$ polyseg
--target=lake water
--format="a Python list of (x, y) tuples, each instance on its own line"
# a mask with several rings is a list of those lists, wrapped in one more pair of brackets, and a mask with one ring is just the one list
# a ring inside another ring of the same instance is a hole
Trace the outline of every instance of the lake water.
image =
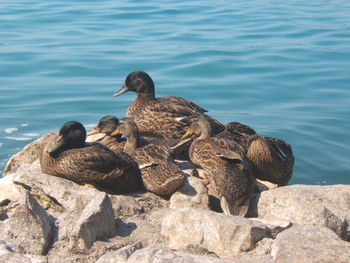
[(321, 0), (313, 1), (242, 0), (162, 1), (19, 1), (1, 0), (0, 5), (0, 167), (1, 171), (9, 157), (30, 142), (50, 131), (56, 131), (66, 121), (77, 120), (90, 127), (106, 114), (115, 114), (121, 118), (135, 94), (125, 94), (117, 98), (112, 98), (112, 94), (118, 90), (129, 72), (141, 69), (149, 73), (155, 82), (157, 96), (174, 95), (189, 99), (207, 109), (210, 115), (225, 123), (232, 121), (239, 121), (249, 125), (263, 135), (281, 138), (292, 145), (296, 160), (294, 174), (291, 183), (322, 184), (350, 183), (350, 1)]

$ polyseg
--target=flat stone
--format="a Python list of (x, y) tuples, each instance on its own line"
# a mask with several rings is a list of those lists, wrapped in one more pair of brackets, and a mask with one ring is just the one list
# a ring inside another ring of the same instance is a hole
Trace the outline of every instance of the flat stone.
[(168, 237), (171, 245), (176, 248), (185, 248), (189, 246), (199, 246), (217, 255), (222, 258), (231, 258), (244, 252), (254, 249), (256, 243), (266, 237), (270, 237), (270, 231), (267, 226), (255, 221), (243, 217), (226, 215), (204, 210), (192, 208), (187, 208), (183, 209), (176, 209), (170, 210), (164, 217), (162, 221), (161, 230), (162, 234)]
[(336, 233), (343, 239), (349, 241), (350, 239), (350, 185), (337, 185), (327, 186), (305, 185), (293, 185), (262, 192), (258, 204), (258, 216), (262, 218), (267, 218), (286, 221), (290, 221), (294, 223), (306, 225), (315, 225), (328, 227)]
[(296, 225), (279, 234), (272, 246), (272, 254), (274, 262), (283, 263), (315, 263), (344, 262), (342, 263), (350, 262), (350, 243), (342, 240), (333, 232), (329, 228), (317, 226), (308, 226)]
[(197, 208), (209, 210), (209, 200), (208, 191), (204, 184), (197, 179), (192, 176), (186, 176), (185, 180), (182, 186), (172, 195), (170, 199), (170, 203), (169, 207), (173, 209), (192, 207)]

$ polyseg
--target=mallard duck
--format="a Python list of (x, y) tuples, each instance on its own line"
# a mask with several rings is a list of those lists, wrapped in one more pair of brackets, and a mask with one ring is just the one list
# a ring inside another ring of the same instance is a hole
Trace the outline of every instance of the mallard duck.
[(225, 130), (217, 135), (217, 137), (228, 139), (233, 141), (241, 145), (252, 164), (253, 174), (256, 178), (274, 183), (280, 186), (287, 185), (292, 175), (294, 160), (292, 149), (290, 145), (282, 140), (275, 138), (261, 136), (248, 126), (237, 122), (231, 122), (226, 125)]
[(194, 135), (194, 139), (191, 144), (189, 154), (191, 161), (198, 167), (203, 169), (205, 174), (212, 185), (220, 201), (221, 207), (225, 214), (244, 216), (247, 212), (249, 205), (249, 200), (252, 194), (253, 182), (249, 163), (246, 158), (243, 149), (237, 143), (223, 138), (211, 137), (211, 127), (209, 123), (203, 115), (199, 115), (189, 126), (187, 133), (183, 136), (183, 140)]
[(135, 159), (140, 168), (143, 182), (146, 189), (159, 195), (169, 195), (175, 192), (175, 190), (184, 182), (184, 176), (180, 168), (173, 162), (172, 153), (169, 147), (162, 145), (158, 145), (150, 143), (142, 147), (139, 144), (139, 132), (136, 123), (130, 118), (120, 119), (117, 129), (111, 134), (114, 135), (122, 134), (125, 136), (126, 140), (124, 151)]
[[(119, 119), (113, 115), (106, 115), (101, 118), (98, 123), (97, 126), (90, 130), (87, 134), (88, 135), (87, 140), (89, 142), (97, 142), (106, 146), (113, 151), (124, 151), (126, 141), (126, 137), (122, 138), (121, 134), (119, 134), (112, 136), (112, 132), (116, 130), (119, 123)], [(154, 144), (166, 146), (171, 147), (171, 153), (174, 158), (179, 158), (182, 153), (187, 146), (186, 143), (179, 145), (179, 139), (165, 139), (150, 137), (143, 137), (139, 136), (137, 146), (142, 147), (148, 144)], [(97, 135), (97, 137), (94, 136)]]
[(58, 135), (54, 137), (52, 141), (49, 141), (42, 151), (40, 158), (41, 169), (43, 173), (61, 177), (78, 182), (87, 183), (95, 183), (115, 191), (124, 192), (140, 189), (142, 187), (142, 183), (137, 163), (123, 154), (116, 154), (103, 145), (96, 143), (85, 143), (86, 131), (84, 127), (81, 123), (75, 121), (71, 121), (64, 124), (61, 128)]
[(281, 186), (287, 185), (292, 175), (293, 171), (294, 162), (294, 158), (291, 146), (284, 141), (277, 138), (265, 137), (256, 139), (251, 142), (247, 150), (247, 157), (251, 160), (254, 176), (259, 179), (272, 182)]
[[(137, 92), (137, 97), (127, 109), (127, 117), (131, 117), (136, 123), (142, 136), (158, 137), (168, 139), (174, 138), (177, 139), (181, 138), (185, 133), (185, 125), (181, 120), (187, 117), (208, 111), (190, 101), (180, 97), (170, 96), (155, 98), (155, 91), (154, 82), (148, 74), (142, 71), (136, 71), (129, 74), (126, 78), (125, 82), (120, 91), (114, 94), (113, 96), (118, 96), (129, 91)], [(205, 117), (210, 121), (210, 123), (215, 134), (223, 130), (224, 126), (216, 120), (208, 116)]]
[[(121, 135), (111, 136), (111, 134), (116, 128), (119, 122), (119, 120), (116, 116), (112, 115), (106, 115), (101, 118), (96, 126), (87, 133), (87, 140), (85, 141), (93, 142), (97, 142), (108, 147), (110, 150), (115, 151), (123, 151), (125, 144), (126, 140)], [(96, 134), (100, 136), (96, 137), (95, 136)]]

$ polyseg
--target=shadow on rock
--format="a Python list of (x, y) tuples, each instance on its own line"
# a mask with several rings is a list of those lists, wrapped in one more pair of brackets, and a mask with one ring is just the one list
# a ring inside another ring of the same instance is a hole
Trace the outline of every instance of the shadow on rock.
[(130, 222), (126, 223), (122, 221), (122, 220), (118, 218), (116, 221), (117, 225), (117, 230), (118, 228), (116, 235), (121, 237), (125, 237), (131, 235), (132, 232), (137, 229), (137, 225), (133, 222)]

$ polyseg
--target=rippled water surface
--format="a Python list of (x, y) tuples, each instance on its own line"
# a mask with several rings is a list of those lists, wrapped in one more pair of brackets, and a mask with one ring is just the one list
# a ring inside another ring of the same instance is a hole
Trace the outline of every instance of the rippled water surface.
[(223, 122), (239, 121), (249, 125), (263, 135), (279, 137), (292, 145), (296, 160), (292, 183), (321, 184), (350, 183), (350, 1), (333, 0), (301, 1), (253, 0), (181, 1), (18, 1), (2, 0), (0, 7), (0, 170), (4, 167), (8, 158), (28, 143), (49, 131), (57, 130), (65, 122), (74, 119), (91, 126), (106, 114), (116, 114), (121, 118), (135, 94), (128, 94), (112, 99), (112, 94), (119, 89), (126, 75), (133, 70), (140, 69), (147, 71), (155, 80), (157, 96), (174, 95), (187, 98), (207, 109), (212, 116)]

